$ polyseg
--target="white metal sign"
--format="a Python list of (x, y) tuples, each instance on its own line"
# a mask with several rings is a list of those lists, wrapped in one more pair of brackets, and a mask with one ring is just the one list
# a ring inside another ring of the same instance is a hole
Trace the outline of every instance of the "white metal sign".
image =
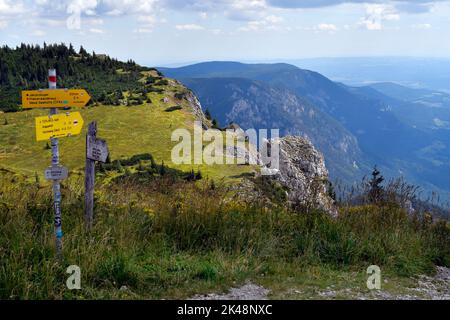
[(66, 167), (60, 166), (53, 166), (47, 168), (44, 173), (45, 173), (45, 178), (48, 180), (62, 180), (67, 178), (68, 176), (68, 170)]
[(109, 152), (107, 144), (105, 140), (88, 136), (87, 139), (87, 158), (91, 160), (103, 162), (103, 163), (106, 162)]

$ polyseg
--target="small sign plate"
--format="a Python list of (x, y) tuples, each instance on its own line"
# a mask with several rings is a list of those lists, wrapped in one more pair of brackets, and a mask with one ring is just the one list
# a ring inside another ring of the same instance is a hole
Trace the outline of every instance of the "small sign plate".
[(106, 162), (109, 152), (107, 144), (105, 140), (88, 136), (87, 137), (87, 158), (91, 160), (103, 162), (103, 163)]
[(66, 167), (60, 166), (55, 166), (53, 167), (48, 167), (45, 171), (44, 173), (47, 180), (62, 180), (67, 178), (68, 176), (68, 170)]

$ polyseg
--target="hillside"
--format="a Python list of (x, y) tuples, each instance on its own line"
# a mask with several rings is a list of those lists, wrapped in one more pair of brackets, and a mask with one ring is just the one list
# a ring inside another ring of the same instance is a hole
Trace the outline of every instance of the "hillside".
[[(138, 66), (133, 63), (122, 63), (104, 56), (99, 57), (84, 53), (83, 58), (75, 59), (74, 66), (82, 71), (81, 75), (90, 74), (93, 80), (84, 80), (80, 86), (87, 89), (94, 101), (89, 107), (79, 110), (84, 118), (85, 124), (81, 135), (60, 139), (60, 147), (61, 163), (73, 171), (78, 171), (84, 167), (85, 134), (88, 122), (94, 120), (98, 121), (98, 135), (108, 141), (112, 160), (129, 158), (139, 154), (150, 153), (158, 164), (164, 164), (183, 171), (200, 170), (205, 177), (233, 179), (243, 173), (255, 171), (251, 166), (223, 165), (208, 166), (204, 165), (173, 165), (171, 159), (171, 149), (177, 143), (171, 141), (172, 131), (178, 128), (184, 128), (192, 132), (194, 121), (202, 117), (201, 107), (192, 92), (175, 80), (162, 77), (157, 70)], [(18, 111), (0, 114), (0, 168), (23, 174), (34, 179), (35, 173), (42, 175), (44, 170), (50, 163), (50, 151), (47, 147), (47, 142), (35, 142), (34, 117), (48, 114), (47, 110), (35, 110)], [(39, 65), (52, 65), (61, 66), (74, 58), (63, 55), (56, 58), (43, 59)], [(78, 76), (74, 77), (64, 72), (64, 67), (59, 75), (58, 85), (69, 85), (75, 81), (80, 81)], [(111, 68), (120, 67), (114, 71), (110, 69), (103, 71), (94, 62), (111, 61)], [(1, 85), (2, 92), (8, 95), (10, 101), (19, 99), (19, 93), (4, 90), (5, 86)], [(12, 57), (18, 56), (27, 47), (13, 50), (2, 48)], [(36, 56), (45, 56), (48, 49), (29, 49), (37, 51)], [(9, 110), (11, 105), (2, 100), (0, 109)], [(59, 46), (48, 46), (47, 48), (59, 49), (68, 54), (71, 53)], [(105, 94), (96, 99), (96, 93), (104, 90)], [(34, 84), (45, 86), (45, 80)], [(27, 77), (32, 77), (30, 72)]]

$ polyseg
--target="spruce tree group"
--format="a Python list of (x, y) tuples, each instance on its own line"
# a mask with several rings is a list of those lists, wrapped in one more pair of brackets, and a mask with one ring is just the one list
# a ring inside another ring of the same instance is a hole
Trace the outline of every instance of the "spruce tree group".
[(58, 79), (58, 88), (84, 88), (89, 92), (94, 101), (118, 106), (120, 99), (123, 99), (122, 91), (142, 89), (143, 84), (137, 81), (142, 77), (141, 71), (154, 70), (137, 65), (133, 60), (122, 62), (103, 54), (89, 53), (82, 46), (77, 52), (72, 45), (58, 44), (48, 45), (44, 42), (43, 46), (23, 44), (12, 49), (6, 45), (0, 48), (0, 99), (1, 103), (0, 110), (5, 111), (17, 111), (20, 107), (20, 90), (47, 88), (48, 69), (56, 67)]

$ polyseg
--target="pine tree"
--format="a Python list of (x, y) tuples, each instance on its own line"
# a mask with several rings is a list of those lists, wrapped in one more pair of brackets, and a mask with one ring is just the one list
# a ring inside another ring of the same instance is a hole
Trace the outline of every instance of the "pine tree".
[(327, 192), (329, 197), (334, 201), (336, 201), (336, 193), (333, 185), (331, 181), (328, 180), (327, 183)]
[(123, 173), (124, 171), (124, 169), (120, 161), (119, 160), (115, 160), (115, 168), (119, 173)]
[(85, 50), (83, 46), (80, 46), (79, 55), (84, 56), (88, 56), (88, 54), (86, 50)]
[(156, 170), (157, 166), (155, 161), (153, 157), (150, 158), (151, 165), (151, 169), (152, 169)]
[(195, 179), (195, 174), (193, 169), (191, 169), (191, 170), (186, 178), (187, 181), (194, 181)]
[(71, 55), (75, 55), (76, 53), (72, 44), (71, 42), (69, 45), (69, 54)]
[(374, 166), (374, 168), (372, 172), (372, 177), (370, 181), (368, 183), (369, 188), (368, 197), (370, 202), (373, 203), (378, 203), (382, 201), (383, 199), (384, 187), (383, 189), (382, 182), (384, 181), (384, 177), (382, 176), (380, 172), (377, 168), (377, 166)]
[(212, 117), (211, 116), (209, 109), (206, 109), (205, 113), (205, 117), (209, 120), (211, 120)]
[(138, 171), (144, 171), (145, 169), (141, 160), (139, 160)]
[(164, 176), (166, 173), (166, 169), (164, 163), (164, 161), (162, 161), (159, 172), (161, 176)]

